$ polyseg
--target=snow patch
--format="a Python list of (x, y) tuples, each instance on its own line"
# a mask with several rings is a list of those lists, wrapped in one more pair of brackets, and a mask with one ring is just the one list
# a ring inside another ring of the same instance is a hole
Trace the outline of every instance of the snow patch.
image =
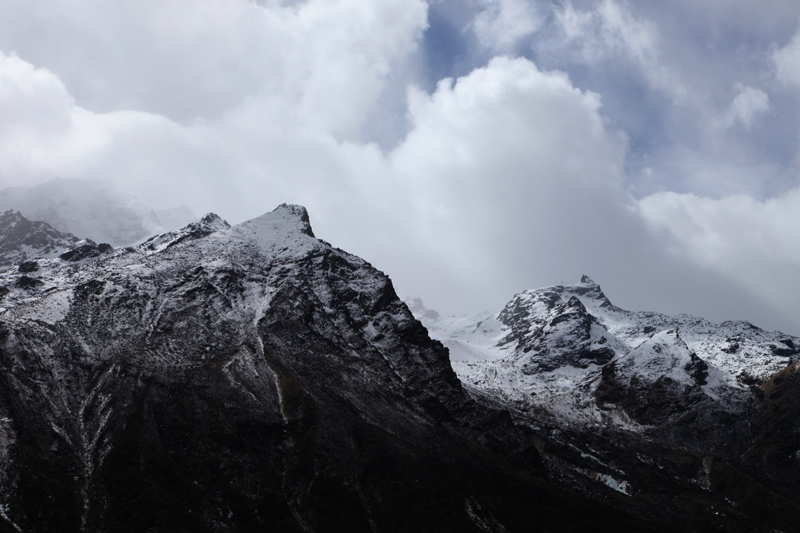
[(609, 475), (597, 473), (595, 475), (595, 479), (603, 483), (610, 488), (625, 495), (629, 496), (631, 495), (630, 490), (631, 487), (627, 481), (619, 481)]

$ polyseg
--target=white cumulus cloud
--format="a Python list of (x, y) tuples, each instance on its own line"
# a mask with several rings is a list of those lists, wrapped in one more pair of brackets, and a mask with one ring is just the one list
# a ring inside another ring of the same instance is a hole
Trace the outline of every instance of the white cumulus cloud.
[(131, 4), (86, 0), (67, 2), (44, 0), (33, 5), (10, 1), (0, 2), (0, 50), (15, 51), (24, 59), (57, 75), (82, 107), (98, 112), (125, 109), (156, 113), (184, 123), (196, 118), (213, 119), (251, 99), (278, 100), (281, 106), (289, 106), (296, 119), (307, 121), (340, 135), (354, 135), (381, 94), (391, 67), (414, 50), (417, 39), (426, 26), (426, 4), (421, 0), (398, 1), (310, 0), (299, 3), (268, 2), (261, 5), (245, 0), (145, 0)]
[(797, 239), (800, 234), (800, 189), (795, 189), (780, 197), (760, 201), (743, 195), (714, 199), (670, 192), (659, 193), (642, 199), (640, 205), (642, 215), (653, 226), (668, 232), (672, 251), (723, 275), (767, 301), (789, 320), (794, 329), (799, 325), (800, 305), (796, 296), (797, 274), (800, 269), (800, 249), (797, 245)]

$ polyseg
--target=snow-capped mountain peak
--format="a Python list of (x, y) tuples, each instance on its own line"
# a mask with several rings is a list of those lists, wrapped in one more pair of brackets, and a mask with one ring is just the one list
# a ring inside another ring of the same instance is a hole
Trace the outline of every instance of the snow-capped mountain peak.
[[(0, 215), (0, 252), (10, 253), (0, 275), (0, 523), (24, 531), (102, 531), (123, 524), (135, 530), (273, 530), (395, 530), (399, 515), (411, 529), (446, 531), (525, 531), (532, 523), (557, 531), (643, 531), (678, 518), (685, 531), (716, 530), (751, 532), (766, 510), (780, 509), (769, 530), (791, 531), (799, 508), (791, 491), (798, 481), (798, 339), (766, 332), (742, 322), (715, 325), (695, 317), (628, 312), (613, 306), (597, 284), (585, 275), (579, 283), (521, 292), (499, 312), (444, 318), (417, 299), (409, 307), (449, 349), (432, 339), (395, 295), (391, 280), (364, 261), (315, 238), (305, 208), (283, 204), (271, 212), (233, 227), (215, 214), (132, 247), (119, 249), (64, 234), (12, 212)], [(20, 264), (19, 244), (28, 246), (26, 230), (36, 239)]]
[(310, 223), (308, 213), (304, 207), (295, 205), (282, 204), (270, 212), (235, 226), (232, 232), (240, 238), (249, 240), (257, 244), (263, 252), (271, 254), (276, 253), (306, 253), (308, 249), (317, 246), (319, 242), (315, 238)]
[(18, 211), (8, 210), (0, 214), (0, 266), (16, 265), (37, 258), (55, 257), (69, 248), (78, 244), (81, 240), (72, 234), (62, 233), (56, 230), (46, 223), (27, 219)]
[[(470, 530), (472, 522), (463, 507), (483, 486), (506, 487), (495, 493), (516, 514), (539, 489), (522, 475), (540, 476), (542, 471), (535, 445), (507, 414), (482, 407), (464, 392), (440, 343), (431, 339), (398, 298), (388, 277), (364, 261), (314, 238), (305, 208), (284, 205), (264, 215), (232, 227), (215, 215), (142, 244), (75, 261), (42, 258), (35, 273), (0, 269), (0, 286), (16, 288), (0, 298), (0, 518), (12, 521), (26, 531), (98, 531), (118, 528), (146, 531), (280, 530), (295, 531), (356, 530), (392, 530), (399, 515), (414, 529)], [(494, 469), (494, 464), (515, 462), (524, 457), (524, 470)]]
[[(464, 383), (484, 394), (501, 396), (527, 408), (533, 407), (575, 421), (595, 420), (585, 405), (594, 404), (598, 389), (610, 383), (612, 374), (617, 386), (641, 386), (666, 380), (676, 386), (693, 388), (709, 399), (736, 403), (754, 382), (762, 382), (800, 357), (800, 339), (773, 332), (766, 332), (745, 322), (711, 323), (703, 319), (686, 315), (672, 317), (658, 313), (626, 311), (613, 305), (596, 282), (584, 275), (579, 283), (524, 291), (518, 294), (497, 314), (478, 317), (440, 317), (432, 319), (429, 313), (416, 315), (435, 337), (451, 349), (451, 364)], [(483, 330), (479, 325), (492, 323), (500, 326)]]

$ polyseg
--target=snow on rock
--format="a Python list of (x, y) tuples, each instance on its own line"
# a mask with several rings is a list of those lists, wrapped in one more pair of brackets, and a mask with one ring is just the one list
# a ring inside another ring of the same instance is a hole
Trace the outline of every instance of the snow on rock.
[[(192, 513), (201, 522), (191, 530), (252, 529), (259, 512), (279, 501), (285, 516), (264, 518), (260, 529), (304, 529), (299, 523), (353, 525), (353, 517), (363, 513), (362, 529), (369, 529), (367, 514), (395, 501), (396, 489), (411, 495), (428, 473), (428, 465), (447, 461), (428, 481), (436, 483), (424, 493), (436, 517), (463, 513), (462, 497), (452, 498), (452, 490), (481, 486), (512, 487), (503, 477), (493, 482), (495, 459), (471, 473), (489, 452), (524, 458), (525, 472), (543, 474), (538, 451), (506, 413), (485, 409), (468, 396), (450, 366), (445, 348), (431, 338), (398, 299), (389, 278), (363, 260), (315, 239), (305, 208), (283, 204), (272, 212), (232, 227), (213, 213), (182, 229), (155, 237), (135, 247), (31, 259), (37, 267), (0, 269), (0, 286), (7, 288), (0, 300), (0, 364), (6, 389), (0, 396), (0, 443), (17, 439), (10, 455), (17, 463), (0, 463), (0, 503), (9, 505), (8, 516), (26, 530), (105, 530), (134, 516), (147, 518), (155, 505), (166, 505), (172, 527)], [(266, 505), (229, 517), (230, 502), (249, 502), (254, 494)], [(391, 462), (392, 489), (384, 490), (383, 478), (359, 474)], [(21, 489), (43, 479), (51, 481), (29, 500)], [(419, 507), (402, 500), (391, 509), (394, 516)], [(170, 530), (169, 524), (156, 522), (136, 529)], [(344, 511), (329, 498), (347, 492)], [(517, 496), (510, 487), (496, 497), (504, 501)], [(163, 494), (184, 494), (186, 499), (164, 500)], [(431, 516), (410, 523), (430, 526)], [(41, 516), (39, 501), (51, 501)], [(311, 485), (325, 487), (317, 496)], [(330, 521), (328, 512), (343, 520)]]
[(309, 217), (305, 208), (301, 206), (282, 204), (271, 212), (245, 222), (233, 228), (229, 238), (250, 242), (264, 255), (268, 257), (281, 256), (285, 258), (308, 254), (315, 250), (321, 249), (324, 245), (314, 237), (309, 221)]
[(600, 481), (610, 488), (616, 491), (626, 495), (630, 495), (630, 487), (627, 481), (619, 481), (612, 477), (606, 474), (596, 474), (596, 479)]
[(12, 310), (7, 316), (19, 320), (38, 320), (53, 325), (65, 318), (70, 308), (72, 297), (72, 289), (52, 292), (42, 297), (35, 306), (22, 306)]
[[(0, 213), (0, 267), (17, 266), (37, 258), (45, 258), (54, 257), (62, 253), (69, 248), (78, 245), (81, 239), (71, 234), (61, 233), (48, 224), (43, 222), (29, 220), (17, 211), (10, 210)], [(36, 263), (30, 262), (21, 269), (29, 268), (36, 271)]]
[(419, 304), (411, 305), (411, 311), (429, 330), (431, 335), (450, 349), (452, 366), (464, 384), (476, 394), (494, 399), (522, 412), (531, 411), (558, 419), (590, 424), (606, 421), (618, 426), (633, 427), (630, 417), (615, 406), (598, 401), (598, 390), (607, 391), (613, 373), (615, 386), (640, 387), (666, 380), (677, 386), (673, 394), (695, 389), (710, 401), (729, 401), (731, 410), (752, 385), (761, 383), (800, 357), (800, 339), (776, 332), (767, 332), (745, 322), (728, 322), (716, 324), (688, 315), (669, 316), (650, 312), (630, 312), (614, 306), (594, 281), (585, 275), (579, 283), (525, 291), (517, 295), (498, 313), (459, 317), (443, 317)]
[(618, 373), (630, 382), (631, 378), (637, 377), (646, 383), (652, 383), (660, 379), (666, 378), (682, 384), (692, 384), (692, 376), (687, 372), (693, 362), (693, 356), (685, 342), (681, 339), (676, 330), (665, 330), (657, 333), (645, 340), (616, 363)]
[(230, 228), (230, 225), (216, 214), (209, 213), (197, 222), (191, 223), (179, 230), (174, 231), (154, 236), (141, 244), (139, 248), (145, 250), (147, 254), (160, 252), (172, 246), (185, 241), (193, 240), (204, 237), (218, 231)]

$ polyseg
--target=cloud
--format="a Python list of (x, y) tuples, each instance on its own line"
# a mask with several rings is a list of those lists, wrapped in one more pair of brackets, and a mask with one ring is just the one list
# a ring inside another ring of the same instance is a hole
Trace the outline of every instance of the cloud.
[(772, 57), (776, 41), (784, 45), (795, 32), (800, 10), (800, 4), (779, 0), (770, 0), (765, 6), (736, 1), (686, 2), (628, 2), (615, 0), (575, 1), (554, 6), (552, 21), (532, 38), (532, 56), (542, 68), (566, 71), (577, 87), (603, 95), (604, 114), (630, 137), (626, 177), (628, 189), (638, 197), (666, 189), (715, 197), (746, 192), (760, 198), (781, 193), (796, 184), (798, 142), (800, 130), (795, 96), (775, 83)]
[(482, 0), (483, 9), (473, 20), (472, 27), (483, 46), (500, 52), (512, 50), (520, 40), (531, 35), (541, 27), (543, 22), (534, 3), (523, 0)]
[(44, 69), (35, 69), (33, 65), (22, 60), (13, 53), (9, 55), (0, 54), (0, 127), (4, 138), (8, 143), (13, 141), (13, 133), (26, 134), (34, 138), (49, 133), (56, 134), (69, 124), (70, 118), (65, 111), (72, 105), (72, 101), (63, 84), (55, 75)]
[(800, 268), (800, 250), (797, 246), (797, 237), (800, 233), (800, 218), (796, 217), (800, 209), (800, 189), (795, 189), (780, 197), (761, 201), (744, 195), (726, 197), (721, 199), (702, 198), (694, 195), (663, 192), (641, 199), (640, 206), (642, 216), (655, 228), (664, 230), (669, 234), (672, 253), (682, 256), (731, 279), (738, 285), (760, 296), (788, 318), (794, 331), (798, 331), (800, 310), (796, 292), (797, 273)]
[(7, 55), (0, 52), (0, 158), (3, 162), (0, 175), (5, 185), (21, 184), (81, 170), (86, 162), (100, 156), (114, 140), (133, 130), (146, 130), (150, 132), (170, 126), (162, 117), (134, 112), (116, 112), (98, 115), (77, 106), (61, 80), (47, 69), (37, 68), (12, 53)]
[(416, 91), (410, 94), (411, 134), (390, 156), (395, 177), (410, 188), (414, 214), (407, 221), (407, 232), (423, 236), (415, 249), (423, 257), (436, 259), (417, 270), (411, 265), (394, 269), (400, 287), (417, 287), (431, 305), (448, 311), (481, 301), (487, 309), (497, 309), (519, 289), (578, 279), (585, 272), (595, 277), (618, 305), (675, 313), (690, 312), (718, 320), (745, 318), (786, 326), (793, 324), (769, 310), (769, 304), (736, 286), (728, 277), (669, 249), (669, 235), (664, 228), (648, 224), (637, 200), (624, 191), (626, 138), (604, 120), (599, 95), (576, 89), (564, 73), (540, 71), (531, 61), (501, 57), (457, 80), (443, 80), (431, 96)]
[(738, 123), (748, 130), (752, 126), (757, 116), (767, 112), (770, 108), (770, 100), (768, 94), (761, 90), (740, 84), (736, 84), (735, 88), (737, 92), (727, 111), (720, 121), (721, 128), (729, 128)]
[(2, 65), (7, 82), (26, 104), (9, 101), (4, 109), (17, 114), (0, 125), (6, 133), (0, 186), (32, 184), (57, 176), (110, 180), (157, 206), (176, 194), (199, 210), (231, 211), (255, 215), (272, 203), (287, 200), (291, 190), (301, 201), (327, 190), (347, 189), (348, 179), (334, 170), (343, 140), (361, 138), (360, 130), (367, 120), (379, 121), (390, 115), (386, 94), (387, 79), (403, 85), (398, 76), (415, 54), (417, 42), (426, 25), (426, 4), (421, 0), (360, 2), (355, 0), (253, 3), (245, 0), (212, 0), (201, 5), (183, 0), (144, 1), (134, 7), (82, 0), (67, 5), (46, 0), (34, 8), (7, 1), (0, 3), (0, 48), (19, 50)]
[[(190, 203), (209, 210), (231, 209), (248, 187), (248, 181), (266, 181), (249, 169), (261, 158), (268, 158), (291, 142), (292, 129), (281, 129), (280, 143), (265, 146), (254, 139), (249, 140), (251, 153), (244, 155), (236, 143), (246, 137), (247, 130), (237, 126), (233, 115), (212, 124), (199, 122), (186, 127), (160, 115), (133, 111), (93, 112), (77, 105), (59, 77), (46, 69), (37, 68), (14, 54), (0, 54), (0, 159), (0, 183), (5, 186), (35, 184), (55, 177), (104, 179), (116, 183), (122, 190), (131, 191), (156, 207), (170, 207), (176, 203)], [(262, 114), (258, 117), (274, 125), (262, 133), (257, 137), (262, 141), (278, 138), (277, 129), (283, 126), (276, 118), (276, 113)]]
[[(631, 308), (700, 314), (716, 320), (747, 317), (757, 323), (797, 327), (797, 311), (762, 272), (776, 272), (772, 279), (785, 280), (797, 261), (791, 253), (768, 254), (755, 246), (771, 240), (749, 236), (741, 248), (759, 259), (737, 259), (733, 215), (739, 208), (782, 248), (790, 243), (771, 213), (777, 209), (791, 218), (791, 204), (719, 200), (679, 195), (631, 196), (632, 156), (641, 157), (662, 179), (658, 188), (686, 192), (705, 182), (718, 198), (735, 182), (760, 184), (766, 163), (750, 154), (746, 141), (770, 130), (781, 105), (768, 82), (743, 75), (721, 84), (730, 93), (708, 100), (692, 85), (691, 98), (677, 105), (675, 88), (660, 85), (666, 72), (679, 80), (693, 80), (670, 53), (670, 34), (630, 4), (606, 1), (560, 7), (560, 19), (548, 28), (545, 7), (537, 6), (538, 30), (529, 24), (497, 33), (518, 6), (513, 2), (483, 3), (477, 20), (458, 27), (484, 31), (490, 39), (475, 58), (506, 45), (517, 55), (526, 41), (541, 44), (557, 35), (537, 60), (499, 56), (455, 79), (443, 79), (432, 90), (406, 89), (414, 79), (418, 45), (427, 22), (424, 2), (362, 1), (255, 2), (214, 0), (197, 8), (182, 0), (143, 3), (138, 9), (86, 0), (72, 3), (73, 12), (54, 2), (30, 10), (0, 0), (0, 47), (17, 53), (0, 53), (0, 185), (28, 184), (54, 177), (106, 179), (157, 208), (188, 204), (199, 214), (213, 210), (235, 223), (287, 202), (306, 204), (318, 235), (369, 260), (392, 276), (400, 292), (421, 296), (445, 313), (498, 308), (518, 290), (577, 279), (585, 272), (600, 281), (615, 303)], [(391, 150), (376, 144), (370, 134), (378, 123), (408, 111)], [(7, 21), (9, 13), (47, 39), (36, 40)], [(628, 128), (630, 117), (641, 121), (644, 133)], [(566, 68), (552, 67), (554, 57)]]
[[(501, 57), (457, 80), (443, 80), (431, 96), (412, 90), (409, 101), (412, 130), (402, 144), (390, 154), (394, 174), (410, 190), (414, 209), (412, 220), (425, 237), (426, 251), (461, 277), (463, 296), (486, 301), (497, 288), (495, 282), (477, 285), (474, 280), (507, 279), (505, 290), (520, 282), (519, 273), (529, 267), (530, 237), (548, 238), (545, 228), (554, 205), (582, 200), (618, 181), (623, 164), (624, 138), (606, 131), (602, 117), (598, 113), (599, 97), (576, 90), (563, 73), (541, 73), (531, 61)], [(563, 223), (571, 227), (587, 212)], [(440, 293), (434, 299), (445, 300)]]
[(561, 34), (549, 43), (547, 47), (555, 47), (559, 54), (571, 54), (576, 61), (592, 64), (623, 58), (638, 68), (646, 80), (653, 88), (666, 93), (677, 100), (682, 100), (686, 95), (686, 89), (681, 83), (675, 72), (665, 66), (660, 57), (661, 38), (657, 26), (645, 18), (637, 17), (625, 4), (612, 0), (591, 3), (590, 9), (577, 9), (569, 0), (560, 6), (554, 6), (554, 17)]
[(776, 76), (778, 80), (790, 86), (800, 87), (800, 29), (786, 46), (775, 51), (772, 57), (776, 68)]
[(44, 0), (33, 7), (10, 1), (0, 2), (0, 50), (15, 50), (21, 57), (58, 75), (81, 107), (97, 112), (124, 109), (155, 113), (185, 124), (198, 117), (213, 119), (251, 99), (275, 99), (291, 107), (297, 118), (342, 136), (354, 135), (383, 91), (385, 80), (394, 64), (413, 51), (417, 39), (426, 26), (426, 4), (421, 0), (410, 0), (401, 4), (391, 0), (363, 2), (352, 0), (310, 0), (300, 3), (269, 2), (261, 5), (245, 0), (209, 0), (200, 4), (189, 0), (146, 0), (132, 4), (110, 4), (97, 0), (78, 0), (68, 3)]

